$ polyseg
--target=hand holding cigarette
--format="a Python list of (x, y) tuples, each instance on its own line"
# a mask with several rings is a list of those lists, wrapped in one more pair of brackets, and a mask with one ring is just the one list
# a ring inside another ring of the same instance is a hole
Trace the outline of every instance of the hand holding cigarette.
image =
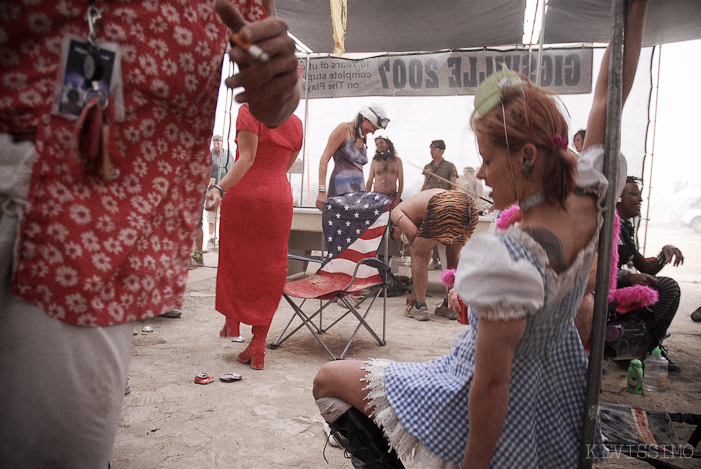
[(239, 66), (239, 72), (225, 81), (226, 86), (230, 88), (244, 87), (243, 91), (235, 96), (235, 100), (240, 103), (248, 102), (250, 111), (255, 118), (270, 128), (274, 128), (285, 122), (297, 107), (301, 94), (297, 59), (295, 55), (295, 43), (287, 34), (287, 26), (284, 21), (271, 17), (251, 23), (245, 21), (236, 7), (228, 0), (215, 0), (215, 7), (220, 17), (233, 33), (230, 38), (233, 46), (229, 53), (230, 57)]
[(232, 33), (230, 37), (230, 42), (232, 47), (237, 46), (243, 49), (249, 53), (253, 57), (265, 63), (269, 62), (270, 58), (268, 54), (259, 47), (257, 45), (248, 43), (244, 40), (241, 37), (238, 33)]

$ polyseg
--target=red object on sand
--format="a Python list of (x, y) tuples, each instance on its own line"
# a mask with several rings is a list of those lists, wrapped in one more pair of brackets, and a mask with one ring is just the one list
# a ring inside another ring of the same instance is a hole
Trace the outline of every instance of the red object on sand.
[(196, 375), (195, 380), (194, 380), (196, 384), (208, 384), (214, 381), (214, 377), (210, 376), (205, 373), (200, 373)]
[(468, 313), (468, 309), (461, 299), (459, 299), (459, 302), (461, 306), (461, 310), (457, 320), (458, 323), (466, 325), (469, 325)]

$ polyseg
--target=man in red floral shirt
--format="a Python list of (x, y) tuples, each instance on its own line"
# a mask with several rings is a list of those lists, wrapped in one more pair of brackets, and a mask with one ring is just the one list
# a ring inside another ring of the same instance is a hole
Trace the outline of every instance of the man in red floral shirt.
[(201, 197), (210, 162), (207, 150), (213, 124), (221, 65), (229, 28), (270, 55), (270, 63), (262, 63), (237, 46), (230, 52), (242, 72), (226, 80), (227, 87), (245, 87), (236, 101), (247, 102), (256, 118), (273, 128), (285, 122), (300, 100), (294, 42), (287, 36), (285, 22), (267, 16), (262, 0), (235, 0), (247, 21), (262, 20), (248, 25), (230, 1), (203, 2), (194, 0), (43, 1), (8, 3), (0, 14), (0, 269), (0, 468), (62, 467), (106, 468), (115, 436), (127, 377), (133, 327), (131, 321), (152, 317), (181, 306)]

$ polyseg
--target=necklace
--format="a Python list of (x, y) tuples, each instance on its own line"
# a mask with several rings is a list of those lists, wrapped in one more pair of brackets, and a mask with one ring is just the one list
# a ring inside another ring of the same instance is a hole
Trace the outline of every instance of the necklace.
[(532, 209), (541, 205), (546, 201), (544, 194), (540, 192), (526, 198), (519, 202), (519, 205), (521, 212), (531, 211)]

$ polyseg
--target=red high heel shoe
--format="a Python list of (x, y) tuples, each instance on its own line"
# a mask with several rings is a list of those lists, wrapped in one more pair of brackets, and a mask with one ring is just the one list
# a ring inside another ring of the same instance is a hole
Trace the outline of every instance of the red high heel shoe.
[(225, 323), (220, 333), (220, 337), (236, 337), (241, 336), (240, 331), (240, 322), (226, 318)]
[(264, 370), (265, 346), (264, 344), (257, 341), (252, 341), (246, 349), (238, 355), (238, 361), (241, 363), (246, 364), (250, 363), (250, 368), (257, 370)]

